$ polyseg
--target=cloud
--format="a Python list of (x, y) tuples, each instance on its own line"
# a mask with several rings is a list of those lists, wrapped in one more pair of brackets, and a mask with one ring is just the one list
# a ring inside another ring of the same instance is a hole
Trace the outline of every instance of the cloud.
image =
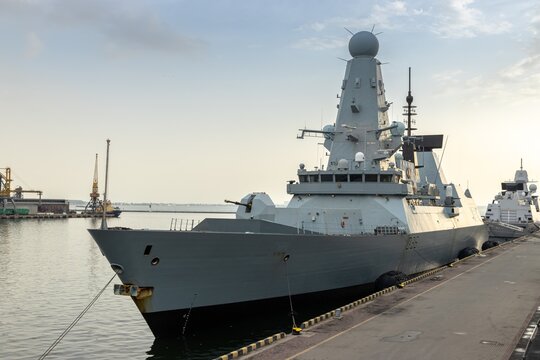
[(35, 32), (31, 32), (27, 34), (26, 39), (26, 43), (25, 56), (28, 58), (34, 58), (38, 56), (41, 52), (43, 48), (43, 44), (41, 40), (36, 34)]
[[(391, 29), (400, 27), (405, 23), (402, 21), (395, 21), (395, 17), (419, 16), (422, 13), (415, 10), (408, 11), (405, 1), (399, 0), (394, 0), (392, 1), (387, 1), (381, 4), (375, 3), (367, 16), (339, 17), (334, 17), (324, 20), (315, 22), (301, 26), (299, 30), (305, 32), (321, 32), (327, 30), (331, 31), (337, 29), (341, 31), (345, 28), (354, 32), (360, 29), (371, 29), (374, 25), (377, 30), (382, 29)], [(298, 48), (316, 50), (321, 50), (346, 47), (348, 40), (334, 36), (310, 36), (301, 39), (295, 42), (291, 47)]]
[(451, 70), (432, 76), (438, 85), (437, 95), (459, 94), (463, 97), (464, 101), (488, 99), (491, 101), (496, 100), (509, 104), (513, 103), (517, 104), (539, 102), (540, 86), (540, 5), (536, 9), (532, 10), (524, 20), (528, 20), (527, 29), (531, 36), (526, 44), (525, 51), (521, 58), (508, 65), (504, 66), (494, 72), (480, 76), (468, 74), (460, 70)]
[(154, 11), (150, 8), (133, 5), (138, 4), (127, 1), (117, 1), (113, 2), (102, 0), (72, 0), (66, 1), (56, 0), (31, 1), (27, 0), (0, 0), (0, 15), (29, 19), (33, 22), (52, 24), (66, 28), (78, 28), (89, 29), (100, 34), (105, 40), (108, 47), (112, 46), (119, 51), (145, 51), (179, 53), (193, 53), (205, 46), (203, 41), (182, 34), (170, 24), (166, 22)]
[(530, 31), (533, 35), (533, 39), (531, 48), (531, 52), (534, 54), (540, 54), (540, 6), (537, 6), (537, 7), (534, 12), (530, 19)]
[(315, 23), (308, 24), (304, 26), (303, 25), (300, 29), (304, 30), (308, 30), (318, 32), (325, 30), (327, 28), (327, 24), (326, 24), (322, 22), (313, 22)]
[[(403, 23), (402, 21), (395, 21), (395, 17), (402, 17), (418, 15), (417, 11), (408, 11), (407, 7), (404, 1), (398, 0), (388, 1), (381, 4), (378, 3), (374, 4), (369, 13), (364, 16), (344, 17), (335, 17), (322, 21), (317, 22), (314, 24), (320, 24), (319, 27), (325, 29), (329, 27), (336, 27), (340, 28), (347, 27), (354, 31), (360, 29), (370, 28), (375, 25), (377, 29), (391, 29), (401, 27)], [(308, 26), (305, 28), (309, 28), (312, 26)]]
[[(373, 25), (378, 30), (428, 31), (442, 38), (470, 38), (482, 35), (488, 35), (506, 33), (512, 29), (512, 24), (504, 19), (505, 13), (504, 6), (491, 5), (486, 8), (490, 10), (489, 14), (474, 6), (474, 0), (441, 0), (437, 1), (423, 0), (411, 1), (393, 0), (382, 2), (375, 2), (366, 12), (365, 5), (357, 9), (353, 16), (345, 17), (333, 17), (302, 26), (300, 30), (321, 32), (327, 30), (346, 27), (354, 31), (361, 29), (370, 29)], [(537, 19), (540, 23), (540, 15)]]
[(431, 76), (436, 84), (434, 93), (438, 96), (447, 96), (453, 94), (458, 94), (464, 101), (469, 102), (477, 100), (488, 100), (493, 101), (498, 100), (506, 104), (539, 101), (538, 95), (540, 94), (540, 54), (536, 54), (525, 58), (494, 73), (474, 76), (461, 70), (450, 70)]
[(540, 73), (540, 53), (529, 56), (506, 68), (501, 71), (500, 74), (501, 78), (512, 79), (522, 76), (528, 76)]
[(518, 85), (518, 92), (525, 96), (532, 96), (537, 97), (540, 93), (540, 7), (537, 7), (530, 18), (529, 22), (530, 24), (529, 30), (532, 36), (528, 45), (528, 55), (513, 64), (502, 69), (498, 74), (500, 81), (509, 84), (514, 84)]
[(441, 7), (435, 13), (435, 21), (432, 28), (432, 32), (444, 38), (468, 38), (475, 37), (481, 34), (498, 34), (508, 32), (512, 26), (508, 21), (502, 20), (497, 21), (493, 19), (488, 19), (484, 13), (477, 8), (472, 7), (474, 0), (452, 0), (442, 3)]
[(301, 39), (292, 45), (293, 48), (301, 49), (318, 50), (322, 50), (338, 48), (342, 48), (346, 47), (348, 43), (348, 39), (339, 38), (335, 37), (311, 37)]
[(453, 88), (457, 86), (462, 81), (461, 76), (464, 72), (461, 70), (447, 70), (433, 75), (432, 76), (433, 81), (440, 87), (439, 93), (444, 93), (446, 89)]

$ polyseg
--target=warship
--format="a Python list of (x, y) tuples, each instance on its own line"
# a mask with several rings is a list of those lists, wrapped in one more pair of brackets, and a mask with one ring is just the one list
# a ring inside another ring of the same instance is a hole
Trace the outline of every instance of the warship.
[(238, 208), (234, 219), (207, 218), (189, 231), (176, 231), (102, 227), (88, 230), (122, 282), (115, 286), (115, 294), (131, 296), (155, 337), (171, 337), (206, 330), (246, 316), (246, 309), (277, 313), (280, 305), (303, 299), (323, 302), (341, 294), (351, 293), (384, 277), (398, 281), (399, 277), (418, 273), (450, 263), (462, 254), (476, 252), (488, 238), (487, 231), (470, 192), (446, 180), (434, 150), (443, 148), (443, 135), (413, 135), (412, 116), (416, 113), (410, 89), (410, 70), (405, 122), (389, 121), (388, 110), (391, 105), (386, 99), (380, 61), (375, 58), (379, 49), (378, 38), (369, 31), (354, 33), (349, 42), (350, 58), (347, 62), (335, 123), (316, 130), (300, 129), (299, 138), (314, 136), (323, 137), (329, 160), (326, 165), (309, 170), (303, 163), (298, 166), (297, 179), (288, 181), (287, 192), (291, 197), (287, 206), (277, 207), (265, 192), (252, 192), (237, 202)]
[(537, 232), (540, 228), (540, 210), (537, 191), (537, 185), (533, 183), (529, 184), (528, 173), (523, 168), (523, 162), (521, 159), (520, 169), (516, 170), (513, 181), (505, 181), (501, 183), (501, 191), (494, 198), (491, 204), (488, 204), (485, 215), (484, 220), (488, 228), (490, 238), (494, 238), (500, 240), (507, 240), (516, 238), (524, 235), (528, 233)]

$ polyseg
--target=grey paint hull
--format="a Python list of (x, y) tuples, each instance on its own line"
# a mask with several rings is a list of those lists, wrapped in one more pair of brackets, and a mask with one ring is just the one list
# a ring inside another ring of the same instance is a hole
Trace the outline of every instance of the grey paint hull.
[[(186, 232), (135, 230), (90, 230), (91, 234), (111, 264), (120, 264), (125, 271), (119, 276), (123, 283), (153, 288), (152, 296), (136, 302), (142, 313), (162, 312), (189, 308), (192, 304), (194, 308), (229, 304), (287, 296), (287, 273), (289, 278), (292, 294), (304, 294), (343, 288), (371, 283), (381, 274), (391, 270), (398, 270), (408, 274), (424, 271), (450, 262), (457, 257), (458, 252), (465, 247), (481, 248), (482, 243), (488, 239), (484, 225), (404, 235), (337, 236), (319, 235), (301, 235), (199, 232), (195, 231)], [(148, 245), (153, 245), (149, 255), (143, 255)], [(151, 263), (154, 258), (160, 258), (157, 266)], [(285, 255), (290, 255), (288, 262), (282, 261)]]

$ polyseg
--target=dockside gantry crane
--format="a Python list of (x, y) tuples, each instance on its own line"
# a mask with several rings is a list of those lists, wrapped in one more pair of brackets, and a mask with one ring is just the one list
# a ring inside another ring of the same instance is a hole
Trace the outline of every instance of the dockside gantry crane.
[[(11, 190), (11, 184), (13, 180), (11, 176), (11, 168), (7, 167), (8, 168), (0, 168), (0, 170), (5, 170), (5, 173), (0, 172), (0, 198), (10, 198), (23, 199), (23, 193), (35, 193), (39, 195), (40, 200), (43, 193), (41, 190), (24, 190), (20, 185), (13, 190)], [(11, 195), (13, 192), (14, 196)]]
[(0, 173), (0, 198), (9, 198), (11, 197), (10, 192), (11, 194), (11, 184), (12, 180), (11, 175), (11, 170), (8, 166), (8, 168), (0, 168), (0, 170), (5, 170), (5, 174), (1, 172)]
[(8, 202), (10, 202), (15, 210), (16, 206), (14, 199), (23, 199), (23, 193), (37, 193), (39, 196), (39, 200), (41, 204), (41, 197), (43, 192), (39, 190), (24, 190), (20, 185), (13, 190), (11, 190), (11, 184), (13, 180), (11, 173), (11, 168), (7, 167), (5, 168), (0, 168), (2, 170), (4, 170), (4, 174), (0, 171), (0, 208), (6, 208)]

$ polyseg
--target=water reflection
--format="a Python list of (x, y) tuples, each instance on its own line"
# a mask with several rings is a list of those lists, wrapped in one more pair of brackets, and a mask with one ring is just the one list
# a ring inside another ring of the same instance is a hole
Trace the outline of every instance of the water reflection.
[[(100, 227), (100, 219), (65, 219), (61, 220), (36, 220), (0, 221), (0, 282), (3, 286), (3, 296), (0, 308), (0, 326), (2, 333), (0, 340), (0, 359), (20, 359), (37, 358), (73, 320), (113, 275), (108, 262), (88, 233), (87, 229)], [(281, 331), (290, 332), (292, 324), (287, 300), (283, 305), (264, 308), (269, 312), (261, 314), (241, 313), (234, 325), (223, 329), (211, 327), (202, 332), (174, 340), (155, 340), (141, 315), (130, 297), (114, 296), (111, 284), (96, 303), (51, 354), (50, 358), (88, 359), (116, 357), (121, 348), (122, 358), (137, 359), (205, 359), (214, 358)], [(171, 214), (125, 213), (118, 219), (108, 219), (109, 226), (122, 226), (136, 228), (153, 228), (170, 229)], [(327, 298), (319, 302), (303, 303), (293, 298), (295, 313), (298, 323), (361, 297), (360, 292), (346, 299)], [(181, 214), (186, 218), (202, 219), (209, 214)], [(209, 215), (213, 217), (229, 217), (232, 215)]]
[(147, 359), (167, 359), (198, 360), (215, 358), (242, 347), (257, 341), (281, 331), (289, 331), (290, 325), (287, 315), (282, 317), (276, 321), (276, 317), (267, 315), (257, 318), (243, 319), (239, 319), (235, 325), (225, 329), (208, 328), (204, 333), (193, 334), (176, 339), (155, 339), (150, 349), (147, 353), (149, 355)]
[[(151, 349), (146, 353), (149, 355), (148, 359), (176, 359), (189, 360), (212, 359), (233, 351), (279, 332), (291, 333), (292, 321), (288, 299), (283, 299), (283, 301), (277, 302), (270, 306), (263, 306), (266, 312), (260, 313), (253, 311), (239, 313), (233, 324), (225, 328), (210, 327), (201, 332), (178, 339), (155, 339)], [(323, 295), (314, 301), (304, 297), (293, 296), (293, 302), (295, 311), (294, 315), (298, 325), (302, 322), (356, 300), (371, 293), (373, 289), (369, 286), (364, 286), (353, 292), (338, 296)]]

